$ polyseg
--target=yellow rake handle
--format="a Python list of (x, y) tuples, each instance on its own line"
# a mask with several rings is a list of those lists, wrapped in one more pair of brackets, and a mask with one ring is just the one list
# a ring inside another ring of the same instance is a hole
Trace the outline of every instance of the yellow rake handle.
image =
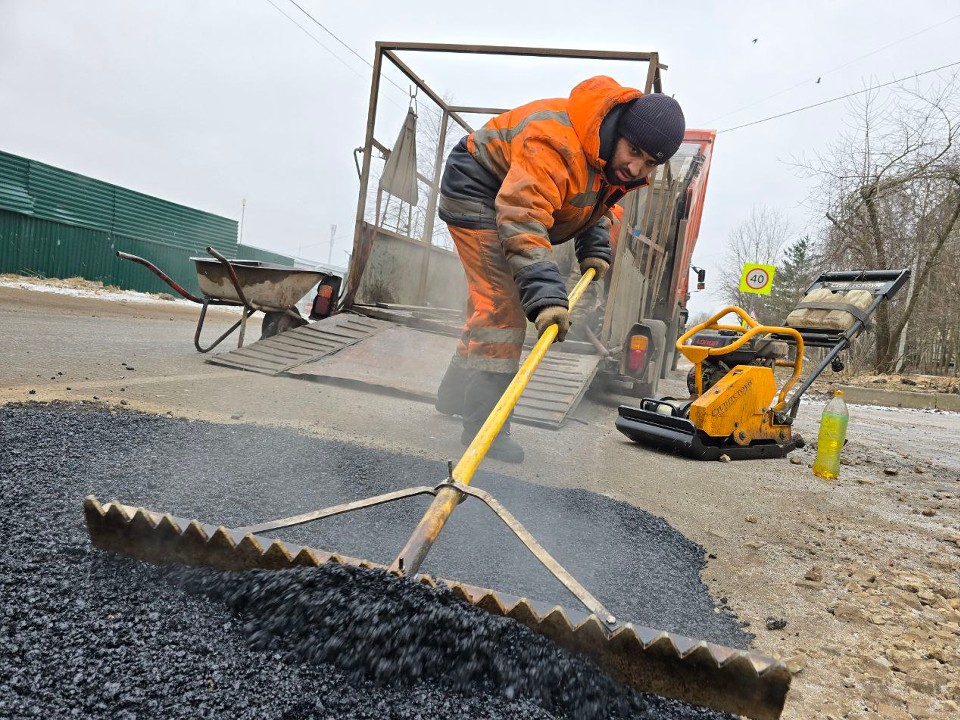
[[(556, 338), (558, 331), (558, 325), (554, 324), (548, 327), (539, 339), (494, 408), (453, 470), (452, 477), (463, 484), (469, 484), (478, 467), (512, 411), (546, 353)], [(591, 268), (586, 271), (569, 296), (569, 310), (573, 310), (595, 275), (595, 270)]]
[[(468, 486), (480, 464), (514, 408), (536, 369), (557, 336), (558, 326), (554, 324), (548, 327), (540, 337), (506, 390), (452, 471), (452, 478)], [(391, 569), (410, 575), (415, 574), (446, 521), (463, 496), (453, 487), (445, 487), (438, 492), (403, 549), (394, 561)], [(597, 272), (591, 267), (585, 271), (569, 297), (569, 310), (573, 310)]]

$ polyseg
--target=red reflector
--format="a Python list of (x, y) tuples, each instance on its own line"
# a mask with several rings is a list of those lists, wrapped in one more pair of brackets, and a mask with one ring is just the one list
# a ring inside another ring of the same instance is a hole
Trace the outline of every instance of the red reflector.
[(320, 285), (313, 306), (313, 314), (325, 317), (330, 314), (331, 304), (333, 292), (333, 288), (326, 285)]
[(635, 335), (631, 337), (627, 361), (627, 366), (630, 371), (635, 372), (643, 369), (646, 363), (646, 356), (649, 343), (649, 338), (643, 335)]

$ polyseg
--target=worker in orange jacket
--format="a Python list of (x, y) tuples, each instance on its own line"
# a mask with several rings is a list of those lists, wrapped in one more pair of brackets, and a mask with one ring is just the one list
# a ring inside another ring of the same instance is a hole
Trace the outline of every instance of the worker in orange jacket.
[[(466, 274), (468, 295), (466, 323), (455, 354), (438, 390), (437, 410), (463, 416), (462, 443), (469, 444), (518, 370), (528, 319), (534, 323), (540, 336), (552, 324), (558, 324), (557, 342), (563, 340), (570, 326), (565, 281), (552, 257), (552, 246), (573, 239), (581, 271), (593, 267), (599, 280), (611, 264), (609, 209), (627, 192), (644, 185), (649, 174), (678, 150), (686, 125), (678, 102), (660, 93), (646, 95), (602, 75), (579, 83), (567, 98), (539, 100), (501, 114), (461, 140), (448, 157), (441, 183), (439, 215), (448, 225)], [(489, 449), (488, 456), (511, 462), (523, 462), (523, 449), (511, 436), (509, 419)]]

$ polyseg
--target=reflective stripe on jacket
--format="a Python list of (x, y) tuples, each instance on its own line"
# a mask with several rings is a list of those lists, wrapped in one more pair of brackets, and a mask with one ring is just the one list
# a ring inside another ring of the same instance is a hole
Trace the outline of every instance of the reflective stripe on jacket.
[(577, 258), (600, 257), (611, 262), (608, 209), (632, 187), (609, 185), (603, 170), (617, 140), (616, 119), (625, 104), (643, 95), (639, 90), (621, 86), (608, 76), (597, 76), (575, 86), (569, 98), (539, 100), (502, 114), (462, 140), (449, 156), (441, 183), (440, 218), (451, 225), (479, 229), (496, 228), (510, 269), (519, 288), (525, 315), (534, 320), (538, 310), (549, 305), (568, 306), (563, 278), (553, 260), (551, 247), (575, 237)]

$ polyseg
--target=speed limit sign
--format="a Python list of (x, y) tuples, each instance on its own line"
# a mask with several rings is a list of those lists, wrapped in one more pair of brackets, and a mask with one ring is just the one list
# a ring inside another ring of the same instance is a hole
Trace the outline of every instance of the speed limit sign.
[(741, 292), (768, 295), (771, 293), (773, 280), (776, 269), (774, 265), (756, 264), (745, 264), (741, 277), (739, 289)]

